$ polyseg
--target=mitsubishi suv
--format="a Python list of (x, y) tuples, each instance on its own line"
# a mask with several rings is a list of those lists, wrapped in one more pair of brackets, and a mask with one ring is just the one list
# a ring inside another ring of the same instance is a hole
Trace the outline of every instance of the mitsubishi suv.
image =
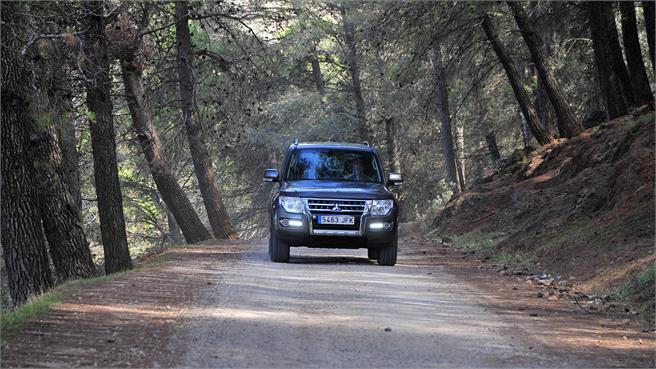
[(263, 181), (279, 183), (272, 195), (269, 206), (270, 223), (269, 254), (272, 262), (288, 262), (291, 248), (299, 246), (326, 248), (368, 248), (368, 258), (377, 260), (380, 265), (395, 265), (397, 257), (398, 203), (388, 186), (400, 185), (403, 180), (401, 173), (390, 172), (386, 179), (378, 152), (367, 144), (321, 143), (299, 143), (295, 141), (288, 149), (281, 169), (267, 169), (264, 174)]

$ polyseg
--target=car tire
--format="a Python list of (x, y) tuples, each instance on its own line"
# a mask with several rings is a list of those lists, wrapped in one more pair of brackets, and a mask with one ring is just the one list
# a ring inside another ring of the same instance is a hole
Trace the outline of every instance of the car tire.
[(375, 248), (368, 248), (368, 258), (372, 260), (374, 260), (378, 259), (379, 255), (379, 250)]
[(398, 240), (396, 236), (394, 241), (385, 247), (378, 250), (378, 264), (386, 266), (394, 266), (397, 260), (398, 244)]
[(269, 250), (270, 260), (273, 262), (289, 262), (290, 248), (289, 243), (278, 239), (275, 234), (275, 231), (271, 231), (269, 239)]

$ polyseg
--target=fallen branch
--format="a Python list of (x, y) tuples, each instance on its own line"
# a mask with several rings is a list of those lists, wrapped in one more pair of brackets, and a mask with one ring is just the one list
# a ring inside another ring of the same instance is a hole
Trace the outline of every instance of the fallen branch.
[(489, 217), (497, 213), (495, 212), (491, 212), (493, 213), (490, 213), (472, 222), (471, 224), (476, 224), (481, 221), (488, 218)]
[(577, 306), (587, 313), (590, 314), (592, 313), (580, 304), (576, 295), (572, 295), (573, 298)]
[[(426, 237), (438, 231), (437, 227), (436, 229), (433, 230), (425, 234), (424, 237)], [(440, 236), (439, 234), (438, 236)]]
[[(41, 39), (48, 38), (52, 39), (53, 38), (63, 38), (68, 36), (71, 35), (70, 33), (62, 33), (58, 34), (44, 34), (38, 35), (27, 42), (27, 44), (23, 47), (21, 51), (21, 55), (24, 56), (26, 55), (28, 49), (37, 41)], [(87, 31), (81, 31), (73, 33), (71, 34), (73, 35), (78, 36), (83, 34)]]

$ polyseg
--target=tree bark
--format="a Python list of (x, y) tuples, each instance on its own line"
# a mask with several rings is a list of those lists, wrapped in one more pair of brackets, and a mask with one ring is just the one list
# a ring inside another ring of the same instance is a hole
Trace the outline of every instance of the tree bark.
[(517, 2), (509, 1), (508, 4), (512, 11), (516, 22), (521, 33), (529, 49), (530, 54), (540, 77), (544, 84), (547, 94), (555, 110), (559, 132), (561, 137), (573, 137), (583, 131), (583, 127), (580, 121), (576, 117), (558, 83), (552, 70), (548, 67), (544, 53), (543, 46), (543, 41), (529, 21), (521, 3)]
[[(532, 100), (537, 113), (549, 137), (558, 137), (558, 129), (556, 125), (555, 113), (545, 88), (544, 83), (541, 79), (534, 64), (532, 63), (527, 63), (524, 68), (525, 77), (530, 78), (535, 78), (538, 87), (533, 91)], [(551, 60), (554, 54), (554, 47), (557, 31), (551, 30), (544, 39), (544, 50), (547, 61)], [(544, 12), (532, 11), (529, 17), (531, 22), (537, 22), (539, 18)], [(539, 2), (531, 2), (535, 11)]]
[(531, 138), (530, 134), (530, 130), (527, 119), (525, 117), (520, 110), (520, 114), (521, 122), (520, 129), (522, 137), (523, 144), (525, 148), (530, 146)]
[(167, 236), (172, 243), (177, 244), (182, 244), (184, 240), (180, 228), (177, 223), (173, 214), (169, 209), (165, 207), (166, 214), (167, 218), (168, 232)]
[(319, 61), (317, 56), (317, 52), (316, 47), (313, 46), (309, 56), (312, 69), (312, 74), (315, 85), (321, 97), (325, 96), (325, 85), (322, 74)]
[(152, 114), (148, 97), (143, 86), (143, 78), (140, 70), (136, 67), (132, 60), (122, 59), (121, 64), (121, 69), (126, 92), (126, 96), (133, 124), (133, 128), (139, 141), (153, 178), (159, 192), (167, 207), (174, 216), (187, 242), (194, 243), (212, 238), (193, 208), (187, 196), (178, 183), (176, 178), (171, 169), (169, 156), (163, 146), (156, 128), (152, 122)]
[(62, 159), (63, 175), (66, 186), (73, 200), (75, 206), (81, 217), (82, 211), (82, 201), (80, 183), (79, 160), (79, 155), (77, 151), (77, 140), (75, 132), (73, 105), (72, 99), (73, 95), (71, 88), (69, 77), (70, 77), (62, 67), (52, 75), (53, 81), (49, 90), (49, 98), (52, 103), (52, 108), (57, 118), (55, 123), (56, 133), (59, 149)]
[[(75, 132), (74, 123), (71, 121), (66, 124), (59, 125), (57, 128), (57, 134), (59, 147), (62, 154), (62, 158), (64, 169), (64, 178), (67, 188), (70, 193), (78, 213), (82, 214), (82, 200), (80, 183), (79, 160), (79, 155), (77, 149), (77, 145), (78, 141)], [(67, 115), (71, 120), (73, 115)]]
[(33, 175), (36, 181), (40, 212), (51, 256), (58, 278), (60, 282), (70, 279), (84, 277), (89, 277), (95, 275), (95, 268), (87, 240), (83, 229), (79, 211), (66, 185), (63, 161), (57, 138), (56, 130), (53, 126), (43, 128), (33, 124), (33, 130), (30, 138), (31, 144), (31, 154), (33, 165)]
[(397, 172), (401, 172), (396, 135), (396, 130), (395, 117), (391, 117), (385, 118), (384, 123), (385, 123), (386, 145), (387, 167), (389, 171)]
[(654, 74), (656, 75), (656, 66), (655, 55), (656, 51), (655, 44), (656, 33), (655, 14), (655, 8), (656, 6), (654, 1), (643, 1), (642, 3), (645, 26), (647, 36), (649, 53), (651, 63)]
[(86, 103), (89, 111), (89, 119), (94, 168), (94, 175), (101, 232), (104, 252), (105, 272), (108, 274), (132, 268), (132, 264), (128, 247), (122, 203), (122, 196), (118, 174), (115, 137), (113, 122), (113, 108), (111, 98), (111, 90), (112, 84), (110, 72), (110, 59), (107, 53), (108, 47), (104, 32), (106, 22), (104, 16), (104, 2), (84, 2), (83, 7), (87, 13), (85, 23), (87, 30), (84, 41), (84, 49), (86, 61), (83, 65), (83, 71), (86, 79), (85, 86), (87, 93)]
[[(94, 276), (95, 268), (88, 242), (82, 226), (81, 210), (68, 187), (69, 182), (79, 189), (78, 178), (69, 178), (80, 172), (70, 173), (72, 165), (77, 166), (77, 162), (66, 165), (61, 146), (62, 140), (58, 137), (58, 133), (72, 126), (71, 117), (70, 92), (64, 62), (61, 58), (49, 58), (46, 54), (38, 58), (34, 65), (37, 87), (35, 98), (40, 102), (39, 106), (32, 109), (33, 123), (30, 129), (30, 153), (33, 176), (35, 180), (40, 212), (43, 226), (48, 243), (51, 257), (59, 282), (74, 278)], [(74, 157), (77, 161), (77, 153), (74, 147), (69, 149), (75, 153)]]
[(521, 82), (513, 60), (508, 55), (499, 38), (489, 15), (485, 15), (482, 25), (487, 37), (493, 48), (505, 71), (519, 106), (523, 115), (526, 119), (532, 133), (540, 145), (548, 144), (554, 141), (553, 137), (548, 134), (539, 118), (535, 109), (530, 100), (528, 93)]
[(493, 131), (491, 126), (488, 121), (487, 116), (488, 115), (486, 105), (484, 101), (481, 96), (480, 86), (478, 83), (475, 87), (475, 94), (476, 102), (478, 109), (478, 126), (483, 130), (488, 150), (488, 154), (490, 158), (493, 163), (500, 159), (500, 154), (497, 143), (496, 137)]
[(353, 97), (356, 105), (356, 115), (358, 126), (357, 131), (362, 141), (366, 141), (370, 140), (370, 133), (367, 124), (366, 110), (363, 97), (360, 76), (359, 58), (358, 58), (353, 21), (349, 19), (348, 12), (348, 4), (344, 3), (339, 7), (342, 15), (342, 24), (345, 41), (347, 62), (351, 77)]
[(177, 58), (183, 119), (186, 127), (192, 160), (203, 200), (214, 235), (217, 239), (236, 239), (237, 235), (231, 223), (223, 202), (215, 176), (207, 147), (203, 137), (203, 127), (196, 121), (194, 106), (194, 96), (193, 57), (191, 39), (188, 21), (188, 2), (178, 1), (175, 5)]
[(634, 105), (633, 93), (629, 77), (623, 59), (615, 24), (611, 3), (599, 2), (589, 2), (584, 4), (588, 12), (595, 62), (599, 79), (607, 110), (610, 119), (627, 114), (629, 107)]
[(1, 123), (0, 135), (1, 151), (0, 201), (1, 217), (1, 241), (8, 282), (9, 290), (13, 303), (17, 305), (26, 302), (29, 296), (44, 292), (53, 285), (49, 267), (45, 237), (37, 204), (34, 183), (27, 160), (29, 156), (27, 148), (28, 130), (32, 123), (29, 110), (32, 103), (34, 80), (26, 62), (20, 56), (21, 43), (18, 38), (21, 28), (11, 30), (6, 25), (13, 22), (24, 23), (15, 15), (25, 10), (20, 2), (11, 2), (3, 4), (1, 13), (2, 23), (0, 30), (2, 42), (0, 52), (2, 76)]
[(488, 152), (493, 162), (497, 161), (501, 158), (500, 153), (498, 147), (496, 138), (493, 132), (489, 132), (485, 137), (487, 146), (488, 148)]
[(546, 134), (550, 137), (557, 137), (558, 131), (554, 124), (555, 120), (555, 113), (547, 95), (544, 84), (537, 74), (537, 70), (533, 67), (531, 71), (531, 75), (536, 77), (537, 81), (537, 87), (534, 93), (533, 100), (536, 112), (541, 122), (545, 128)]
[(450, 117), (448, 99), (448, 94), (446, 82), (446, 77), (442, 57), (441, 46), (436, 39), (432, 45), (433, 53), (433, 63), (435, 78), (437, 103), (437, 107), (440, 119), (440, 131), (441, 143), (445, 164), (447, 171), (447, 178), (455, 195), (461, 192), (462, 188), (457, 171), (457, 162), (454, 147), (454, 143)]
[(465, 164), (465, 159), (464, 148), (465, 144), (464, 137), (464, 127), (461, 125), (456, 125), (456, 142), (457, 152), (456, 150), (458, 165), (458, 174), (462, 192), (466, 189)]
[(653, 103), (654, 99), (649, 83), (643, 60), (638, 36), (638, 32), (636, 23), (635, 6), (632, 1), (620, 1), (622, 31), (624, 50), (624, 54), (627, 62), (628, 72), (636, 101), (638, 105)]

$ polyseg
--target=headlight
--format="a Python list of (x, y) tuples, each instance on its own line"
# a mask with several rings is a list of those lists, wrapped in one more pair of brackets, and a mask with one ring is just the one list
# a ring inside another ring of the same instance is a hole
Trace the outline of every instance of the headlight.
[(278, 201), (280, 205), (284, 208), (284, 210), (290, 213), (302, 213), (304, 208), (302, 200), (298, 197), (280, 196)]
[(370, 209), (371, 215), (381, 215), (383, 216), (389, 214), (389, 213), (393, 207), (393, 200), (374, 200), (373, 199), (372, 204)]

